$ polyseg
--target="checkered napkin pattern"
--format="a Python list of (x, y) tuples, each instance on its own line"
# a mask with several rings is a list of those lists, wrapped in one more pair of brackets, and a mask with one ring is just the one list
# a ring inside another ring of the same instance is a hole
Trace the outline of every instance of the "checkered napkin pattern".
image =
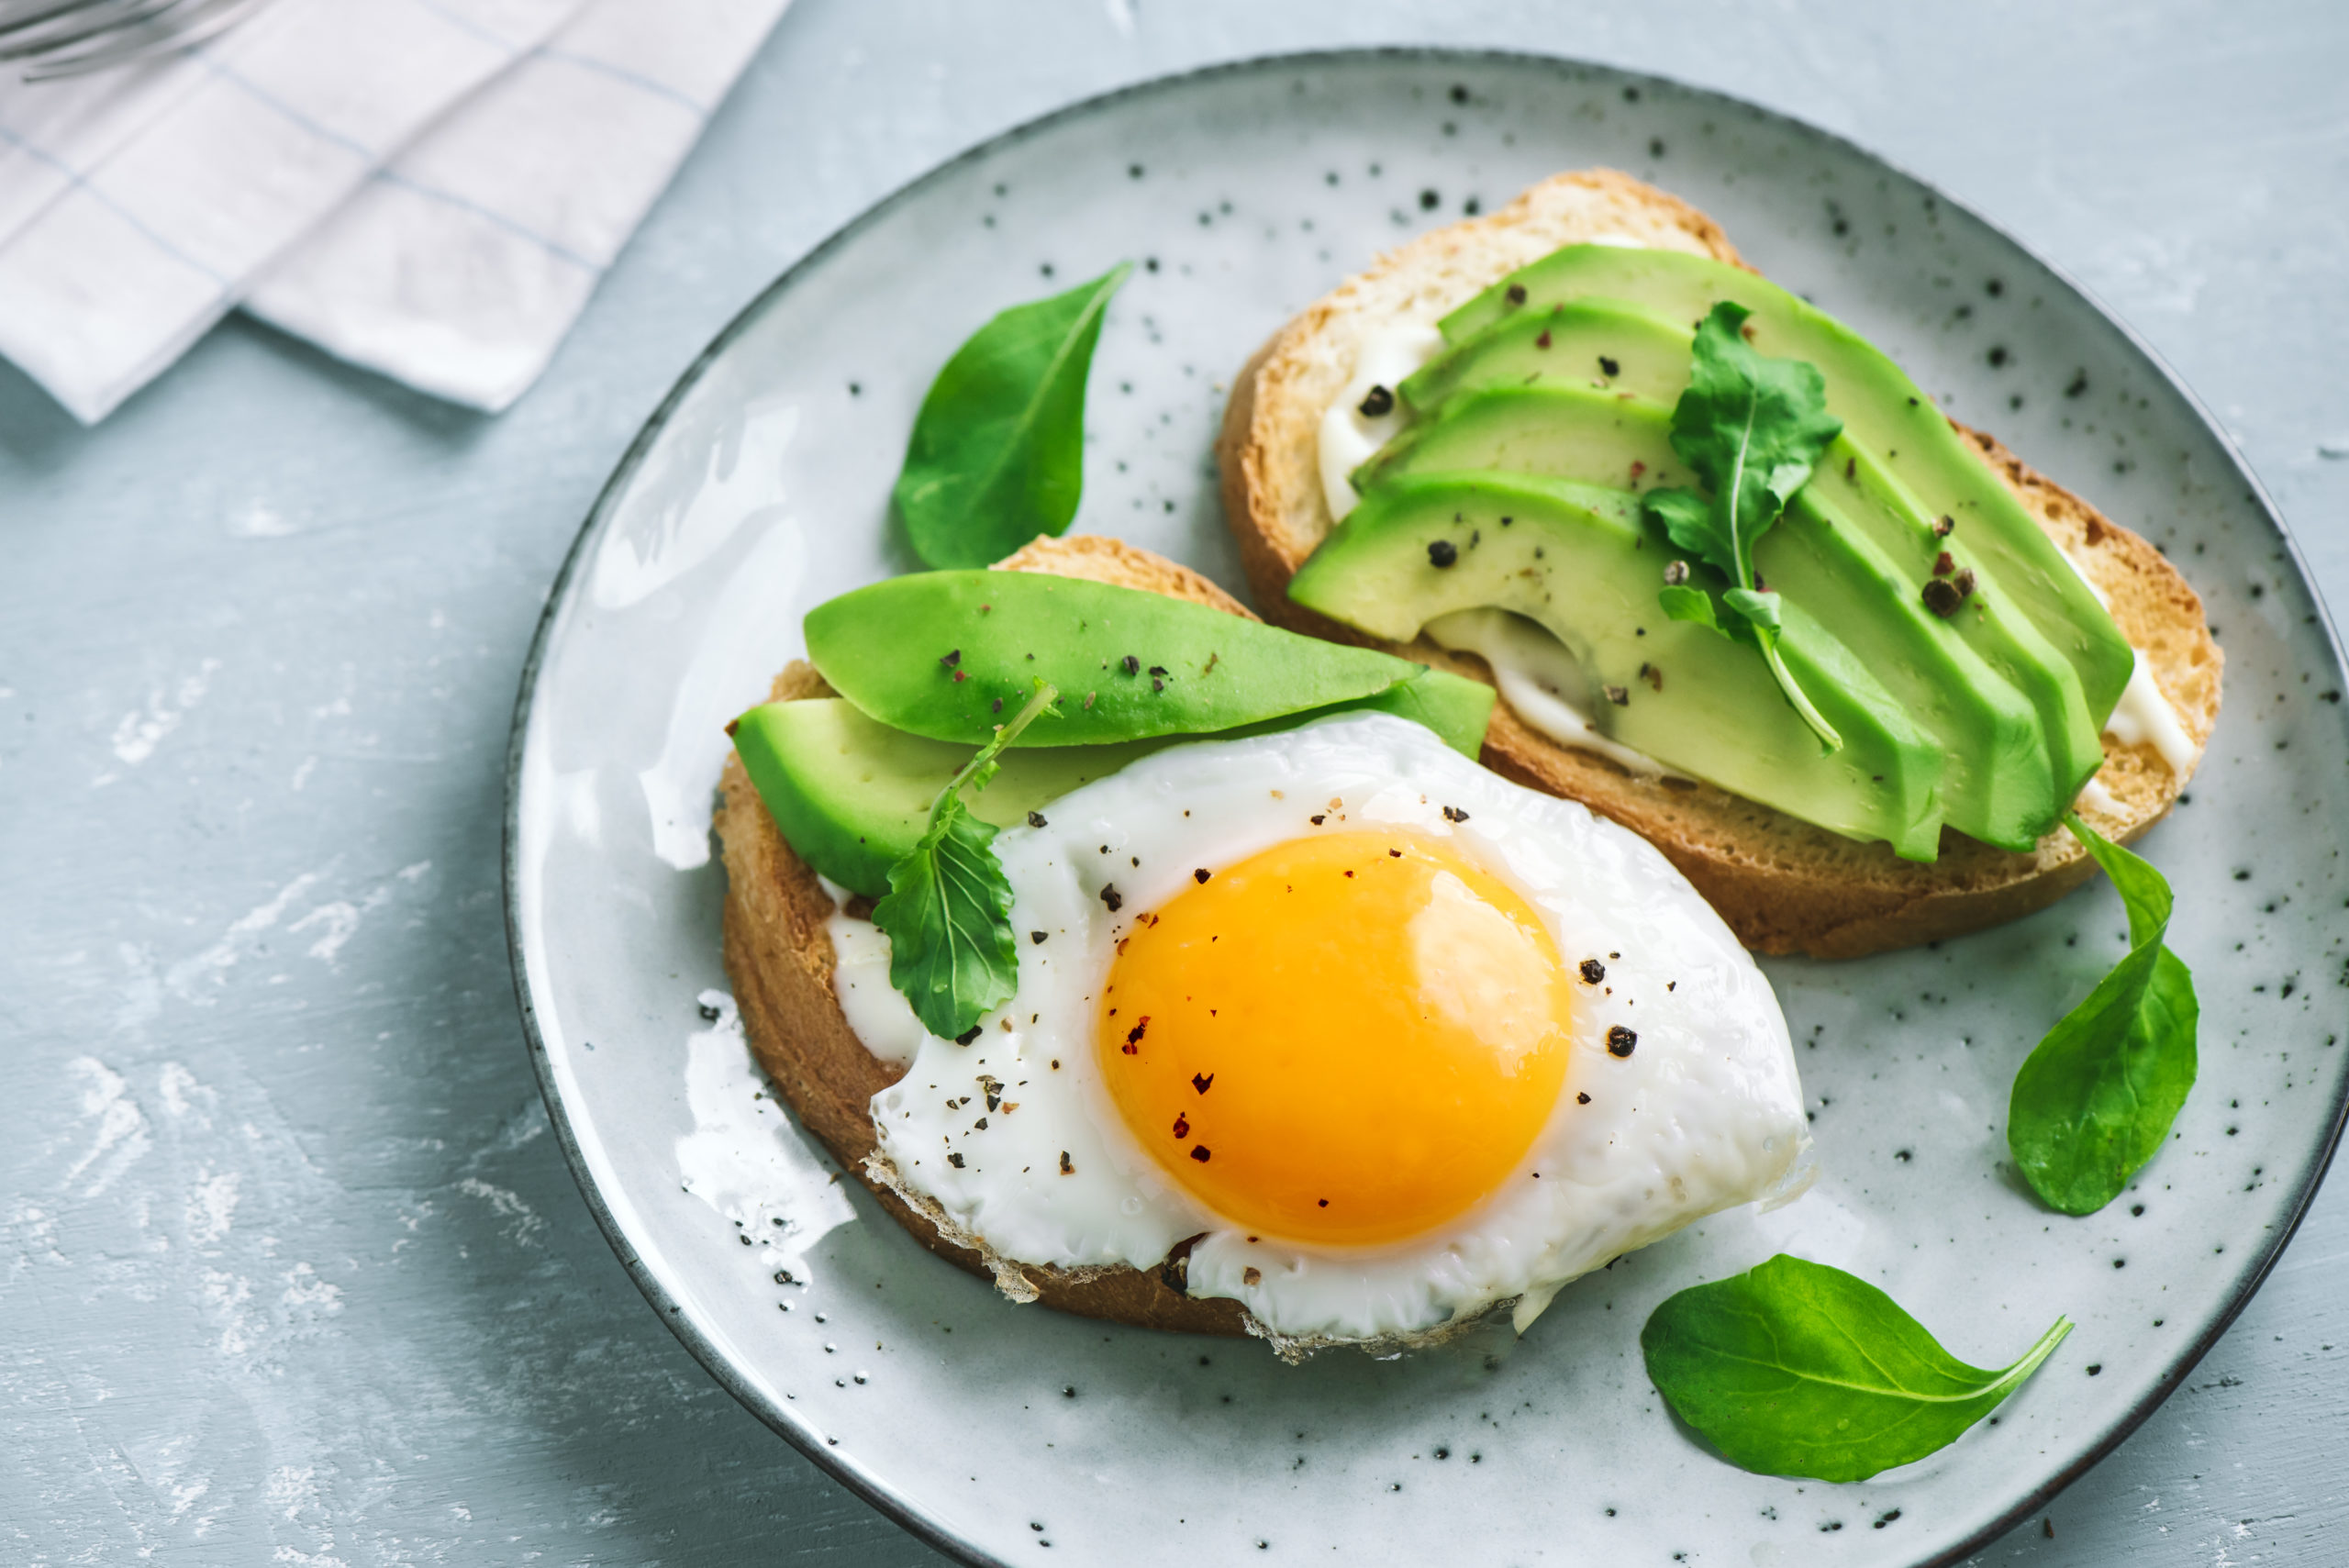
[(507, 406), (534, 380), (788, 0), (275, 0), (242, 26), (191, 52), (128, 71), (37, 85), (0, 80), (0, 350), (84, 422), (99, 420), (239, 306), (338, 355), (449, 399), (492, 410)]

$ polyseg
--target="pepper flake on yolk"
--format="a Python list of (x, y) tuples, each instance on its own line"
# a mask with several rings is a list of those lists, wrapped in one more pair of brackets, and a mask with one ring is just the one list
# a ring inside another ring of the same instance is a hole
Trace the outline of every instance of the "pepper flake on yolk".
[(1465, 1212), (1511, 1174), (1549, 1118), (1564, 1084), (1571, 983), (1546, 928), (1521, 895), (1441, 840), (1383, 832), (1343, 832), (1279, 844), (1185, 890), (1130, 930), (1110, 969), (1096, 1030), (1104, 1079), (1129, 1129), (1175, 1184), (1217, 1215), (1253, 1231), (1309, 1243), (1369, 1246), (1410, 1237)]

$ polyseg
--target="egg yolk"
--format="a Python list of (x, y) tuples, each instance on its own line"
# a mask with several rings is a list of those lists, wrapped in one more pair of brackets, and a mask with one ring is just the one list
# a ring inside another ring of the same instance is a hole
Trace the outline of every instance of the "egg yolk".
[(1386, 832), (1336, 831), (1279, 845), (1208, 877), (1139, 920), (1119, 946), (1099, 1004), (1097, 1044), (1106, 1084), (1130, 1130), (1174, 1181), (1212, 1212), (1252, 1231), (1315, 1244), (1369, 1245), (1411, 1237), (1466, 1211), (1512, 1173), (1553, 1109), (1566, 1074), (1570, 984), (1546, 928), (1520, 895), (1441, 840)]

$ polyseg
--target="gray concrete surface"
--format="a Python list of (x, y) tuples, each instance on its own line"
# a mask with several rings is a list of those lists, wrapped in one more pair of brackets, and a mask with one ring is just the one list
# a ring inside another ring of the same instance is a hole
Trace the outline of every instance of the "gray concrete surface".
[[(269, 330), (233, 321), (100, 429), (84, 432), (5, 366), (0, 374), (0, 1560), (14, 1563), (910, 1563), (936, 1561), (737, 1408), (662, 1329), (604, 1246), (548, 1133), (513, 1013), (497, 884), (503, 757), (516, 677), (545, 591), (596, 486), (678, 370), (767, 278), (880, 195), (974, 139), (1082, 95), (1219, 58), (1346, 42), (1452, 41), (1573, 53), (1723, 88), (1845, 132), (1977, 206), (2096, 291), (2184, 373), (2272, 486), (2334, 606), (2349, 606), (2349, 11), (2331, 3), (1883, 6), (1862, 0), (1585, 5), (1304, 0), (798, 0), (539, 389), (502, 418), (470, 417), (338, 366)], [(2261, 1296), (2185, 1387), (2120, 1451), (1981, 1562), (2216, 1565), (2349, 1562), (2349, 1192), (2335, 1179)]]

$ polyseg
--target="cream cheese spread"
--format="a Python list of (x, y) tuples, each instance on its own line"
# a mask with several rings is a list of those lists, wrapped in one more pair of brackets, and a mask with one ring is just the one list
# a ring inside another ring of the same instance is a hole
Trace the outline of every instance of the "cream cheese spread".
[(1528, 618), (1497, 609), (1481, 608), (1453, 612), (1428, 622), (1422, 631), (1442, 647), (1477, 654), (1491, 667), (1501, 696), (1527, 725), (1562, 745), (1586, 750), (1614, 762), (1637, 777), (1653, 779), (1670, 772), (1653, 758), (1606, 737), (1566, 694), (1586, 694), (1589, 684), (1573, 653), (1545, 628)]
[(844, 910), (850, 896), (848, 889), (823, 878), (823, 885), (836, 907), (825, 925), (836, 955), (832, 981), (839, 1006), (852, 1033), (874, 1058), (900, 1069), (909, 1066), (928, 1034), (903, 996), (890, 983), (891, 943), (873, 921), (851, 917)]
[[(2200, 753), (2177, 714), (2160, 689), (2144, 651), (2132, 643), (2133, 666), (2131, 677), (2102, 730), (2125, 745), (2151, 744), (2176, 778), (2185, 779)], [(2093, 580), (2080, 562), (2066, 550), (2058, 551), (2101, 605), (2110, 611), (2110, 598)], [(2091, 802), (2085, 790), (2081, 798), (2092, 805), (2111, 805), (2111, 796), (2092, 778), (2087, 788), (2096, 790), (2103, 800)]]
[[(1318, 458), (1323, 491), (1333, 521), (1341, 521), (1360, 500), (1348, 477), (1403, 428), (1406, 417), (1396, 391), (1401, 382), (1431, 360), (1443, 346), (1443, 338), (1432, 320), (1398, 320), (1373, 331), (1363, 341), (1354, 376), (1323, 414), (1319, 434)], [(1384, 413), (1373, 414), (1364, 411), (1375, 388), (1386, 393)]]

